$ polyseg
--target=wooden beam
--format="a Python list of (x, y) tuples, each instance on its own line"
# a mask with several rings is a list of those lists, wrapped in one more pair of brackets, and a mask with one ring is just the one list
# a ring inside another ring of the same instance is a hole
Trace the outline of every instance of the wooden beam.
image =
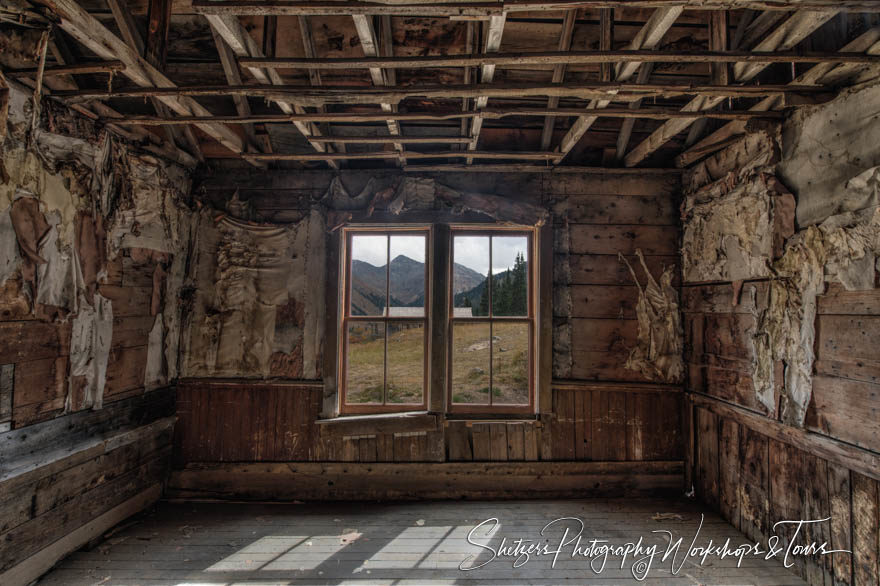
[[(254, 40), (235, 16), (205, 15), (211, 26), (223, 39), (238, 57), (246, 57), (263, 58), (264, 56)], [(270, 69), (265, 71), (258, 67), (248, 67), (249, 72), (262, 84), (282, 85), (283, 81), (276, 71)], [(291, 104), (288, 99), (280, 98), (272, 99), (285, 114), (306, 114), (302, 105), (297, 103)], [(320, 131), (316, 125), (295, 121), (294, 125), (307, 140), (312, 136), (321, 136)], [(325, 152), (327, 149), (325, 145), (314, 142), (308, 143), (318, 152)], [(328, 165), (335, 170), (339, 166), (333, 161), (327, 160)]]
[[(800, 11), (793, 14), (762, 41), (752, 48), (752, 52), (761, 52), (791, 49), (803, 40), (835, 15), (835, 11), (817, 12)], [(676, 135), (685, 130), (701, 116), (696, 116), (690, 119), (678, 119), (665, 122), (624, 157), (624, 164), (629, 167), (635, 166)], [(734, 67), (733, 76), (735, 83), (749, 82), (768, 65), (739, 63)], [(685, 111), (694, 112), (713, 108), (724, 100), (720, 97), (698, 96), (681, 109)]]
[[(558, 52), (567, 54), (570, 49), (574, 31), (578, 9), (566, 11), (564, 16), (558, 44)], [(555, 116), (547, 116), (545, 119), (541, 137), (540, 150), (548, 150), (551, 142), (555, 124)], [(562, 83), (565, 74), (566, 64), (558, 63), (554, 67), (552, 78), (552, 83)], [(558, 108), (559, 97), (549, 97), (547, 104), (548, 109)], [(488, 58), (494, 59), (498, 56), (488, 56)]]
[[(305, 69), (311, 73), (316, 70), (387, 69), (443, 68), (460, 67), (480, 67), (484, 65), (494, 65), (498, 67), (511, 67), (541, 65), (563, 66), (570, 65), (631, 63), (637, 66), (642, 63), (706, 63), (710, 64), (749, 63), (769, 64), (774, 63), (849, 63), (880, 64), (880, 57), (864, 54), (833, 52), (794, 52), (788, 51), (756, 53), (745, 51), (731, 51), (721, 50), (697, 52), (636, 50), (604, 51), (570, 51), (560, 50), (550, 52), (510, 53), (389, 57), (385, 56), (362, 58), (244, 58), (238, 60), (243, 67), (256, 67), (270, 69)], [(566, 14), (560, 39), (559, 46), (570, 46), (574, 19)], [(713, 12), (715, 16), (723, 12)]]
[[(604, 8), (600, 10), (600, 35), (599, 46), (600, 52), (611, 53), (613, 48), (613, 31), (614, 13), (612, 8)], [(600, 81), (608, 82), (612, 81), (613, 71), (610, 61), (600, 65)]]
[[(242, 80), (240, 71), (234, 55), (230, 47), (212, 26), (211, 28), (212, 34), (227, 82), (231, 85), (242, 85)], [(236, 110), (240, 117), (247, 118), (251, 117), (251, 109), (246, 95), (234, 95), (232, 98), (235, 104)], [(254, 127), (252, 123), (248, 123), (242, 125), (249, 150), (257, 152), (260, 151), (259, 145)]]
[[(372, 21), (372, 16), (364, 15), (353, 15), (353, 19), (364, 54), (368, 57), (379, 57), (379, 44)], [(389, 85), (381, 67), (370, 67), (369, 69), (373, 85), (377, 87)], [(392, 119), (387, 119), (387, 126), (390, 134), (394, 136), (400, 136), (400, 128), (396, 121)], [(379, 104), (384, 112), (393, 112), (394, 108), (390, 101), (384, 101)], [(403, 147), (401, 143), (394, 143), (395, 150), (402, 151)]]
[[(658, 8), (628, 45), (627, 50), (645, 50), (649, 52), (656, 48), (665, 34), (672, 26), (682, 11), (682, 7)], [(598, 117), (597, 115), (581, 115), (570, 128), (560, 143), (558, 149), (560, 153), (554, 164), (559, 164), (589, 129)], [(615, 69), (616, 82), (626, 82), (631, 78), (642, 64), (638, 62), (622, 62), (617, 65)], [(587, 110), (604, 109), (611, 103), (610, 99), (597, 98), (590, 103)]]
[[(725, 125), (696, 143), (678, 156), (675, 161), (677, 167), (683, 168), (710, 154), (724, 148), (730, 138), (745, 133), (745, 124), (740, 121), (734, 121)], [(791, 82), (792, 84), (803, 85), (817, 84), (823, 81), (826, 76), (839, 75), (845, 76), (850, 74), (860, 66), (852, 64), (836, 65), (824, 63), (815, 66)], [(880, 54), (880, 27), (875, 27), (867, 31), (843, 47), (840, 51), (845, 53), (860, 52), (876, 55)], [(770, 97), (763, 100), (750, 108), (749, 112), (769, 111), (779, 108), (778, 98)]]
[(832, 462), (880, 481), (880, 454), (813, 432), (787, 425), (739, 406), (712, 397), (697, 393), (689, 393), (688, 397), (695, 406), (705, 408), (718, 415), (736, 422), (773, 439), (793, 446)]
[(609, 8), (667, 8), (697, 10), (719, 10), (748, 9), (762, 11), (821, 10), (880, 13), (880, 6), (875, 0), (557, 0), (553, 1), (529, 0), (469, 2), (434, 2), (430, 0), (407, 0), (399, 2), (270, 0), (242, 0), (218, 2), (211, 0), (193, 0), (192, 6), (195, 13), (216, 15), (255, 16), (276, 15), (280, 16), (317, 15), (331, 16), (380, 15), (386, 14), (400, 16), (471, 18), (495, 16), (505, 13), (562, 11), (576, 8), (590, 10)]
[[(724, 11), (715, 11), (708, 14), (709, 49), (715, 51), (728, 51), (728, 13)], [(715, 85), (726, 85), (730, 83), (730, 67), (725, 63), (710, 63), (709, 70), (711, 83)], [(708, 122), (707, 118), (702, 118), (691, 125), (684, 145), (689, 146), (697, 142), (703, 133)]]
[[(87, 12), (74, 0), (51, 0), (49, 4), (52, 11), (61, 18), (58, 26), (101, 58), (108, 60), (121, 60), (126, 66), (123, 74), (140, 87), (151, 87), (172, 88), (176, 85), (163, 74), (143, 59), (136, 50), (117, 37)], [(204, 123), (199, 126), (206, 133), (232, 152), (239, 153), (243, 151), (243, 144), (241, 138), (225, 126), (214, 123)], [(180, 96), (163, 96), (161, 101), (178, 114), (208, 116), (212, 114), (192, 98)]]
[[(504, 159), (543, 160), (550, 160), (554, 158), (555, 154), (551, 152), (503, 151), (459, 151), (425, 152), (404, 151), (402, 155), (406, 158), (431, 159), (457, 158)], [(319, 154), (245, 154), (241, 157), (258, 161), (319, 161), (325, 159)], [(399, 157), (400, 153), (393, 151), (383, 152), (351, 153), (339, 153), (327, 154), (326, 156), (338, 161), (347, 160), (370, 160), (395, 159)]]
[(57, 97), (73, 100), (93, 99), (161, 97), (166, 99), (189, 96), (219, 96), (246, 95), (280, 101), (295, 101), (306, 105), (396, 103), (409, 98), (433, 99), (495, 97), (513, 99), (537, 96), (552, 96), (626, 102), (641, 98), (660, 97), (668, 98), (691, 95), (720, 99), (728, 97), (753, 97), (797, 95), (805, 94), (813, 96), (829, 93), (829, 89), (813, 86), (775, 85), (743, 85), (721, 86), (660, 83), (640, 85), (636, 84), (595, 82), (558, 85), (515, 83), (491, 85), (485, 84), (466, 86), (447, 85), (431, 86), (401, 86), (374, 88), (370, 87), (326, 86), (315, 88), (308, 86), (275, 86), (255, 85), (233, 86), (184, 86), (150, 87), (134, 89), (91, 90), (56, 92)]
[[(125, 123), (146, 126), (157, 126), (187, 124), (212, 121), (228, 124), (273, 123), (288, 123), (294, 121), (311, 122), (363, 123), (384, 121), (390, 116), (384, 113), (314, 113), (314, 114), (227, 116), (162, 118), (158, 117), (133, 115), (123, 118)], [(478, 115), (491, 119), (499, 119), (507, 117), (517, 117), (578, 116), (582, 109), (566, 108), (547, 109), (539, 108), (514, 108), (510, 109), (488, 108), (479, 113), (475, 112), (455, 112), (446, 114), (429, 112), (423, 113), (411, 112), (390, 114), (394, 119), (400, 121), (441, 121), (472, 118)], [(655, 108), (636, 110), (621, 108), (608, 108), (603, 111), (603, 116), (615, 118), (632, 119), (638, 118), (662, 120), (673, 118), (688, 118), (690, 114), (674, 108)], [(715, 111), (704, 114), (709, 118), (724, 120), (747, 120), (755, 118), (776, 119), (783, 119), (783, 113), (778, 111)], [(336, 136), (321, 137), (321, 142), (333, 142)], [(470, 139), (466, 137), (453, 137), (468, 143)]]
[[(635, 116), (630, 118), (625, 118), (621, 126), (618, 136), (615, 149), (615, 157), (616, 161), (621, 161), (625, 154), (631, 137), (636, 118)], [(647, 84), (650, 80), (653, 69), (653, 63), (645, 63), (639, 70), (636, 83), (641, 84)], [(641, 107), (642, 99), (631, 101), (628, 107), (634, 111), (638, 111)], [(607, 109), (603, 111), (603, 115), (607, 115)]]
[(167, 58), (168, 35), (170, 28), (172, 0), (149, 0), (148, 9), (148, 27), (144, 53), (145, 59), (161, 71), (164, 71)]
[[(312, 33), (311, 24), (308, 16), (299, 16), (297, 18), (301, 36), (304, 54), (308, 58), (316, 58), (316, 53)], [(322, 86), (322, 79), (319, 70), (309, 70), (309, 81), (312, 86)], [(337, 143), (336, 148), (342, 152), (345, 152), (345, 145)], [(332, 130), (327, 123), (324, 129), (328, 134), (332, 134)], [(325, 106), (321, 106), (317, 109), (322, 113), (326, 112)]]
[(218, 463), (194, 463), (171, 473), (167, 496), (172, 499), (215, 498), (222, 496), (231, 500), (340, 500), (363, 499), (375, 500), (538, 497), (545, 498), (601, 496), (680, 494), (683, 480), (683, 463), (679, 461), (611, 462), (521, 462), (418, 462), (365, 463), (353, 462), (264, 462), (252, 464)]
[(318, 142), (331, 143), (369, 144), (466, 144), (470, 142), (470, 138), (464, 137), (434, 136), (402, 137), (379, 137), (345, 136), (335, 135), (325, 137), (315, 138)]
[[(145, 50), (144, 42), (131, 13), (127, 6), (123, 6), (120, 0), (107, 0), (115, 21), (124, 41), (128, 46), (136, 51), (139, 56), (144, 54)], [(168, 128), (166, 137), (169, 142), (175, 145), (186, 145), (193, 154), (202, 162), (203, 157), (199, 143), (192, 133), (184, 130), (177, 131), (173, 128)], [(168, 106), (158, 99), (152, 99), (151, 103), (159, 116), (169, 117), (171, 111)], [(161, 72), (162, 68), (158, 68)]]
[[(188, 153), (177, 146), (173, 141), (165, 139), (139, 126), (129, 126), (123, 127), (113, 121), (123, 116), (102, 102), (92, 102), (87, 108), (83, 105), (75, 105), (70, 108), (83, 116), (95, 120), (102, 118), (106, 129), (115, 134), (133, 142), (139, 143), (141, 149), (174, 162), (186, 168), (193, 168), (198, 164), (198, 160)], [(60, 67), (73, 62), (73, 57), (62, 33), (56, 33), (49, 41), (49, 48)], [(46, 77), (45, 85), (53, 90), (72, 89), (78, 89), (78, 85), (72, 75), (62, 75)], [(21, 81), (25, 84), (30, 85), (30, 79), (22, 76)]]
[[(500, 48), (504, 28), (506, 20), (506, 14), (491, 16), (488, 22), (483, 52), (487, 54), (497, 52)], [(471, 141), (468, 147), (468, 151), (475, 151), (478, 145), (479, 137), (482, 128), (483, 120), (482, 116), (477, 116), (472, 119), (471, 130)], [(491, 84), (495, 71), (495, 64), (485, 63), (480, 66), (481, 84), (486, 85)], [(474, 109), (478, 112), (486, 107), (489, 99), (489, 95), (480, 95), (475, 98)], [(466, 163), (470, 164), (472, 160), (468, 159)]]
[[(87, 74), (106, 73), (115, 73), (125, 70), (125, 65), (120, 61), (109, 61), (100, 63), (86, 63), (75, 65), (64, 65), (44, 68), (43, 75), (46, 77), (54, 76)], [(13, 70), (4, 71), (4, 75), (12, 78), (29, 77), (33, 77), (38, 71), (34, 68), (29, 69)]]

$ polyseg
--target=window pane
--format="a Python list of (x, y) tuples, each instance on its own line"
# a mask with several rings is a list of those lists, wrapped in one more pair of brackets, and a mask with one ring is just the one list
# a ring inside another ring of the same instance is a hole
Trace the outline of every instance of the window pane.
[(421, 235), (416, 236), (408, 235), (391, 235), (390, 240), (390, 294), (391, 300), (389, 316), (397, 316), (420, 317), (424, 316), (425, 298), (425, 259), (426, 237)]
[(382, 403), (384, 381), (385, 341), (385, 324), (381, 322), (357, 322), (349, 324), (347, 344), (347, 362), (346, 403)]
[(386, 235), (356, 235), (352, 236), (351, 255), (350, 315), (369, 316), (381, 316), (386, 304), (388, 239)]
[(495, 321), (492, 325), (493, 341), (492, 361), (493, 369), (494, 404), (528, 404), (529, 400), (529, 324), (521, 322), (508, 323)]
[(488, 323), (458, 323), (453, 324), (452, 356), (452, 403), (488, 404), (488, 396), (490, 380), (490, 327)]
[(452, 284), (453, 288), (453, 297), (454, 317), (468, 317), (472, 315), (488, 315), (488, 301), (487, 278), (489, 267), (489, 236), (455, 236), (453, 240), (453, 249), (454, 260)]
[(390, 322), (388, 326), (388, 342), (387, 346), (388, 358), (387, 403), (400, 403), (422, 404), (424, 379), (424, 340), (425, 332), (423, 323), (396, 323)]
[(524, 317), (528, 315), (528, 238), (524, 236), (493, 236), (492, 247), (493, 282), (492, 295), (493, 315), (502, 316), (519, 316)]

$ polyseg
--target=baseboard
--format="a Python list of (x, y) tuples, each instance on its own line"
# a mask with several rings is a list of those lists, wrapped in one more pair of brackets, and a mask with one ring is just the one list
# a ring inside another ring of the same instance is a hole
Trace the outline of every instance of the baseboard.
[(172, 472), (165, 494), (168, 499), (202, 499), (274, 501), (309, 500), (373, 500), (571, 498), (605, 496), (680, 494), (684, 488), (683, 462), (550, 462), (369, 463), (197, 463)]
[(156, 484), (106, 512), (46, 547), (0, 575), (0, 584), (7, 586), (25, 586), (38, 578), (51, 569), (57, 562), (114, 526), (158, 501), (162, 493), (162, 484)]

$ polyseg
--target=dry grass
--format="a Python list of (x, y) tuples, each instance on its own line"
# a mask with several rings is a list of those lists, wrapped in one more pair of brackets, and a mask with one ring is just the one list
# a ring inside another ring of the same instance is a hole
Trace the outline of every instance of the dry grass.
[[(488, 404), (489, 376), (489, 329), (487, 324), (458, 324), (455, 328), (453, 344), (453, 402), (458, 403)], [(354, 324), (350, 327), (347, 384), (347, 402), (352, 403), (381, 403), (382, 395), (385, 345), (382, 330), (382, 323)], [(522, 404), (528, 402), (528, 325), (524, 323), (498, 324), (494, 325), (493, 404)], [(388, 403), (420, 403), (422, 399), (424, 367), (424, 331), (421, 326), (407, 329), (392, 325), (389, 329), (388, 353)]]

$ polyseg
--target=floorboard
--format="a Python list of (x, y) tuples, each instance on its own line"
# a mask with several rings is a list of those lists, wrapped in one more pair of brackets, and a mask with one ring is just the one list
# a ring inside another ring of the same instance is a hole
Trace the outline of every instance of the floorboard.
[[(294, 504), (162, 503), (90, 549), (73, 553), (38, 583), (42, 585), (165, 585), (380, 584), (431, 586), (453, 584), (636, 584), (691, 585), (695, 584), (782, 585), (804, 584), (776, 559), (766, 560), (761, 556), (738, 558), (681, 559), (699, 527), (696, 545), (721, 544), (728, 538), (735, 547), (748, 539), (719, 517), (693, 502), (661, 499), (594, 499), (581, 501), (542, 501)], [(645, 580), (639, 583), (632, 576), (634, 556), (609, 555), (602, 569), (601, 558), (574, 554), (577, 521), (561, 521), (540, 535), (545, 524), (563, 516), (583, 520), (580, 549), (587, 549), (594, 538), (617, 546), (642, 539), (642, 547), (657, 545), (660, 551)], [(514, 567), (514, 557), (493, 557), (486, 546), (498, 549), (504, 537), (507, 545), (518, 538), (531, 539), (552, 551), (564, 540), (569, 540), (553, 565), (552, 555), (531, 556), (527, 562)], [(661, 561), (668, 539), (656, 530), (667, 530), (684, 539), (674, 569), (671, 558)], [(467, 538), (477, 524), (494, 517), (501, 523), (492, 533), (484, 525)], [(466, 571), (458, 568), (470, 558), (483, 567)]]

